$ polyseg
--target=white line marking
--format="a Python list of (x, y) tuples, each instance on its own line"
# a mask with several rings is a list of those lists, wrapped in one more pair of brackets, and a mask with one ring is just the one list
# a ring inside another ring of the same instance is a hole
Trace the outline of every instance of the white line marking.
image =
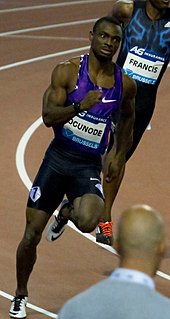
[[(27, 303), (27, 307), (32, 309), (43, 314), (53, 318), (58, 318), (58, 315), (45, 310), (42, 308), (36, 306), (30, 303)], [(1, 296), (6, 298), (10, 300), (14, 299), (13, 298), (13, 296), (4, 292), (1, 290), (0, 289), (0, 294)]]
[(30, 32), (34, 31), (45, 30), (56, 28), (66, 27), (71, 26), (83, 24), (91, 23), (97, 20), (97, 17), (96, 19), (92, 19), (82, 20), (68, 22), (56, 24), (48, 25), (37, 27), (35, 27), (23, 29), (12, 31), (5, 32), (1, 33), (0, 34), (1, 37), (9, 35), (13, 35), (18, 34)]
[(96, 242), (96, 238), (92, 235), (88, 233), (83, 233), (79, 230), (76, 227), (70, 220), (68, 223), (69, 227), (70, 227), (74, 230), (78, 232), (78, 233), (91, 241), (97, 245), (105, 249), (114, 254), (118, 256), (117, 252), (116, 251), (113, 247), (99, 243)]
[(89, 41), (87, 37), (70, 37), (62, 36), (64, 37), (58, 36), (48, 36), (32, 35), (9, 35), (8, 38), (17, 38), (28, 39), (49, 40), (59, 40), (63, 41), (61, 40), (74, 41)]
[[(30, 190), (32, 183), (29, 178), (25, 168), (24, 156), (25, 152), (26, 146), (30, 138), (35, 131), (42, 123), (42, 117), (40, 117), (32, 124), (24, 134), (21, 139), (18, 145), (16, 153), (16, 164), (19, 175), (24, 184), (27, 188), (29, 190)], [(22, 157), (22, 161), (20, 160), (20, 156)]]
[(21, 61), (14, 63), (6, 65), (0, 67), (0, 71), (8, 69), (22, 65), (23, 65), (35, 62), (40, 61), (58, 56), (70, 54), (76, 52), (87, 50), (89, 49), (89, 46), (84, 46), (86, 47), (82, 47), (68, 50), (55, 53), (42, 56), (33, 58), (27, 60)]
[[(77, 1), (67, 2), (63, 2), (55, 4), (42, 5), (36, 6), (23, 7), (10, 9), (6, 9), (0, 10), (0, 13), (16, 12), (30, 10), (45, 9), (49, 8), (60, 7), (74, 5), (79, 5), (83, 4), (92, 3), (92, 4), (97, 2), (104, 2), (104, 0), (85, 0), (83, 1)], [(106, 0), (109, 1), (113, 1), (111, 0)]]

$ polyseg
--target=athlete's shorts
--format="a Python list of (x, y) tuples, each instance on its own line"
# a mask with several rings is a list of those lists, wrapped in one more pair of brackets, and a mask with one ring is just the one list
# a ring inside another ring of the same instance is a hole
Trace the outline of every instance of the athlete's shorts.
[(72, 203), (75, 198), (83, 196), (85, 194), (95, 194), (104, 200), (103, 192), (100, 175), (101, 171), (101, 165), (95, 165), (90, 162), (82, 160), (83, 161), (77, 160), (71, 156), (64, 157), (61, 153), (53, 149), (49, 148), (47, 152), (40, 168), (36, 176), (31, 189), (30, 192), (27, 205), (29, 207), (34, 208), (45, 211), (51, 215), (59, 205), (63, 198), (65, 194), (71, 203)]

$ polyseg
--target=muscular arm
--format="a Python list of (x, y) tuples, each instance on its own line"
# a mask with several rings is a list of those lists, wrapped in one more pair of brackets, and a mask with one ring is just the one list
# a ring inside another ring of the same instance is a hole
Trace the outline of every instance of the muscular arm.
[(128, 76), (128, 75), (123, 74), (123, 97), (121, 105), (120, 117), (118, 123), (116, 127), (116, 131), (114, 140), (114, 144), (112, 148), (107, 155), (104, 166), (104, 176), (107, 182), (111, 182), (112, 179), (117, 179), (123, 166), (125, 165), (126, 159), (126, 154), (131, 145), (133, 141), (133, 128), (135, 117), (135, 102), (136, 90), (137, 90), (135, 81)]
[[(76, 65), (69, 62), (60, 64), (54, 69), (51, 79), (51, 84), (45, 92), (43, 98), (43, 103), (42, 114), (43, 120), (46, 126), (49, 127), (57, 125), (62, 125), (75, 115), (75, 111), (73, 105), (65, 107), (64, 105), (66, 101), (67, 97), (67, 91), (69, 90), (71, 83), (73, 87), (76, 78), (76, 74), (77, 70)], [(73, 75), (71, 78), (71, 73)]]
[(127, 153), (127, 152), (131, 146), (133, 141), (133, 128), (135, 117), (135, 98), (137, 89), (135, 81), (129, 77), (130, 76), (124, 74), (123, 77), (123, 97), (121, 105), (120, 117), (116, 128), (115, 141), (116, 152), (119, 153)]
[[(72, 91), (75, 87), (76, 83), (78, 70), (79, 66), (79, 60), (75, 60), (75, 62), (69, 61), (65, 63), (58, 65), (54, 70), (52, 74), (51, 84), (45, 92), (43, 98), (43, 102), (42, 115), (44, 123), (47, 127), (56, 126), (61, 126), (75, 116), (76, 112), (73, 105), (65, 106), (65, 103), (67, 99), (67, 94)], [(102, 97), (102, 93), (101, 90), (95, 90), (93, 91), (89, 91), (83, 100), (77, 102), (81, 102), (80, 107), (80, 111), (89, 110), (93, 105), (97, 104)]]
[(134, 6), (134, 1), (132, 0), (117, 0), (113, 5), (112, 9), (109, 13), (108, 15), (110, 16), (114, 16), (115, 17), (121, 22), (123, 26), (126, 26), (128, 23), (132, 15)]

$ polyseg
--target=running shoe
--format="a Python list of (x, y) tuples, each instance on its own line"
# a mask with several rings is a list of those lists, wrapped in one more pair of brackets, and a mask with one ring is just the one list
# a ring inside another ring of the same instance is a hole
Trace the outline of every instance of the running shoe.
[(9, 316), (12, 318), (26, 318), (27, 314), (26, 316), (26, 306), (28, 298), (25, 296), (17, 296), (16, 298), (15, 296), (11, 303), (10, 311), (9, 312)]
[(103, 243), (101, 244), (106, 244), (112, 246), (113, 242), (113, 232), (112, 228), (113, 222), (100, 222), (97, 227), (96, 232), (96, 242)]
[(70, 208), (71, 206), (70, 202), (66, 199), (62, 201), (61, 206), (61, 207), (57, 216), (55, 216), (55, 218), (53, 222), (49, 225), (46, 235), (46, 239), (49, 241), (54, 241), (60, 237), (64, 231), (68, 222), (68, 219), (64, 218), (62, 218), (61, 213), (62, 209), (66, 208), (66, 207)]

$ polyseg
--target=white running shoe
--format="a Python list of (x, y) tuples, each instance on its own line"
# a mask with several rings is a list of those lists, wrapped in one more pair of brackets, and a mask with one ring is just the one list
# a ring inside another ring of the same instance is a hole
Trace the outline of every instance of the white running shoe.
[(68, 219), (62, 218), (61, 215), (61, 210), (66, 207), (68, 207), (68, 208), (72, 206), (69, 201), (65, 199), (65, 200), (62, 201), (61, 206), (61, 207), (57, 216), (55, 216), (55, 218), (53, 222), (48, 226), (48, 229), (46, 235), (46, 239), (49, 241), (54, 241), (60, 237), (64, 231), (68, 222)]
[(9, 316), (12, 318), (19, 318), (21, 319), (26, 318), (27, 314), (26, 313), (26, 306), (28, 298), (29, 297), (24, 296), (15, 297), (14, 298), (11, 303), (10, 311), (9, 312)]

